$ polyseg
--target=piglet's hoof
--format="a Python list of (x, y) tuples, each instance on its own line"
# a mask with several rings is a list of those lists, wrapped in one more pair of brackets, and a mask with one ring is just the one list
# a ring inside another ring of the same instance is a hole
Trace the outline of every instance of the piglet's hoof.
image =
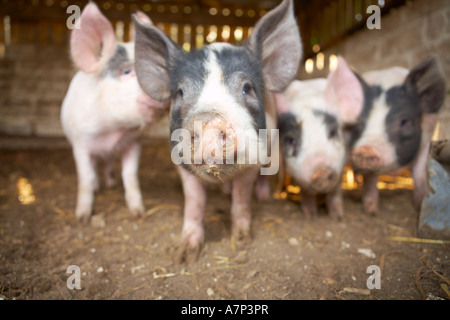
[(91, 212), (87, 211), (79, 212), (78, 210), (75, 215), (78, 222), (82, 224), (88, 224), (90, 221), (91, 216)]
[(344, 220), (344, 216), (343, 209), (339, 207), (335, 207), (330, 209), (329, 214), (334, 221), (336, 221), (340, 222)]
[(186, 241), (182, 241), (180, 245), (176, 248), (174, 255), (174, 263), (177, 264), (181, 264), (186, 263), (184, 264), (190, 265), (194, 263), (198, 260), (199, 256), (200, 253), (203, 246), (203, 243), (199, 243), (195, 245), (191, 245)]
[(363, 206), (365, 214), (372, 216), (377, 216), (378, 214), (378, 205), (377, 201), (371, 200), (366, 200), (363, 202)]
[(143, 216), (145, 212), (145, 211), (144, 207), (136, 207), (132, 208), (129, 208), (129, 209), (131, 213), (134, 218), (139, 218)]
[(232, 232), (232, 236), (231, 241), (234, 247), (238, 248), (242, 248), (248, 245), (252, 242), (252, 238), (251, 233), (249, 228), (235, 227), (234, 227)]

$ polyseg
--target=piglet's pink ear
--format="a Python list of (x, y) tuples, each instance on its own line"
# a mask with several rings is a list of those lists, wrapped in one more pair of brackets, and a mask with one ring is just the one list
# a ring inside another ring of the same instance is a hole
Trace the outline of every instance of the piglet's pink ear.
[(72, 58), (76, 66), (83, 71), (89, 73), (95, 73), (99, 72), (105, 68), (108, 61), (114, 53), (116, 48), (115, 34), (112, 25), (92, 1), (83, 10), (80, 19), (80, 29), (74, 29), (71, 34), (70, 46)]
[(280, 114), (286, 113), (289, 111), (288, 106), (288, 101), (284, 94), (282, 93), (272, 93), (274, 98), (276, 109), (277, 113)]
[(325, 92), (325, 98), (330, 105), (337, 107), (341, 120), (346, 124), (355, 124), (363, 109), (364, 95), (362, 86), (357, 77), (342, 57), (338, 57), (338, 64), (336, 70), (330, 73), (327, 80), (327, 86)]

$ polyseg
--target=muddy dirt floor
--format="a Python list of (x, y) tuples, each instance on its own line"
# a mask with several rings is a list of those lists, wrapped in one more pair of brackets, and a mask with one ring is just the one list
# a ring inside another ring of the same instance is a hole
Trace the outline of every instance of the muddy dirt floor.
[[(190, 265), (175, 265), (172, 258), (181, 231), (183, 198), (180, 181), (174, 166), (171, 162), (168, 141), (162, 139), (147, 142), (142, 151), (140, 179), (147, 212), (142, 218), (134, 219), (127, 211), (120, 182), (114, 189), (103, 189), (96, 195), (95, 212), (91, 223), (83, 225), (75, 221), (74, 211), (77, 182), (73, 158), (69, 148), (22, 150), (0, 150), (0, 299), (293, 299), (447, 299), (448, 281), (450, 274), (449, 246), (444, 244), (427, 244), (392, 240), (392, 237), (416, 237), (416, 216), (411, 200), (411, 190), (382, 192), (381, 213), (376, 217), (363, 214), (359, 192), (346, 192), (344, 201), (345, 220), (337, 223), (324, 213), (313, 221), (306, 221), (296, 201), (274, 200), (264, 203), (253, 200), (252, 242), (244, 248), (235, 248), (230, 238), (230, 198), (217, 187), (210, 187), (205, 221), (206, 241), (198, 261)], [(70, 274), (65, 272), (70, 264), (79, 266), (81, 273), (81, 290), (68, 290), (66, 283)], [(381, 268), (381, 289), (367, 290), (366, 282), (370, 274), (365, 272), (370, 264)], [(36, 201), (28, 205), (20, 204), (18, 191), (18, 180), (27, 187), (27, 182), (19, 178), (27, 178)]]

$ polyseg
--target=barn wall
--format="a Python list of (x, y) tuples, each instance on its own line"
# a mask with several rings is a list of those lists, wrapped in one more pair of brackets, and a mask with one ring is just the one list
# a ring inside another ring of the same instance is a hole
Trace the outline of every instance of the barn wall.
[[(68, 46), (68, 32), (64, 21), (23, 25), (17, 29), (12, 18), (11, 42), (4, 47), (3, 30), (3, 16), (0, 19), (0, 133), (16, 136), (63, 137), (59, 119), (60, 106), (71, 78), (75, 72), (69, 59)], [(308, 73), (302, 68), (299, 75), (301, 79), (324, 76), (328, 73), (328, 59), (333, 54), (342, 54), (354, 68), (360, 72), (397, 65), (412, 68), (430, 54), (436, 57), (449, 85), (450, 83), (450, 18), (450, 2), (446, 0), (414, 0), (399, 8), (391, 11), (381, 18), (381, 30), (369, 30), (365, 28), (355, 33), (335, 47), (323, 51), (325, 64), (323, 69)], [(440, 136), (450, 138), (450, 99), (447, 97), (444, 109), (440, 116)], [(146, 134), (152, 136), (167, 136), (167, 117), (160, 125), (148, 127)]]
[[(362, 72), (396, 66), (400, 66), (411, 69), (429, 56), (434, 56), (437, 60), (447, 84), (447, 93), (450, 89), (450, 2), (446, 0), (415, 0), (381, 17), (381, 30), (365, 28), (357, 32), (338, 45), (324, 52), (326, 63), (331, 55), (342, 55), (358, 72)], [(438, 139), (450, 139), (450, 95), (447, 94), (446, 101), (440, 114), (439, 133)], [(303, 67), (300, 74), (300, 78), (304, 79), (322, 76), (326, 76), (328, 72), (328, 65), (323, 69), (318, 71), (315, 67), (314, 72), (308, 74)]]
[[(70, 31), (66, 25), (66, 19), (70, 16), (65, 12), (69, 2), (64, 0), (42, 2), (36, 1), (7, 1), (5, 6), (0, 6), (0, 135), (24, 137), (64, 137), (59, 118), (62, 103), (71, 79), (76, 72), (69, 58), (69, 41)], [(128, 2), (97, 0), (99, 7), (116, 29), (116, 35), (122, 33), (122, 40), (118, 35), (118, 40), (128, 41), (131, 29), (130, 12), (140, 9), (148, 14), (156, 25), (163, 30), (176, 42), (186, 48), (198, 47), (207, 42), (222, 41), (238, 43), (248, 35), (250, 28), (260, 16), (266, 13), (265, 9), (256, 9), (239, 5), (212, 9), (194, 4), (189, 6), (182, 3), (169, 5), (161, 4), (152, 4), (142, 1)], [(168, 116), (156, 125), (149, 126), (144, 133), (148, 136), (168, 136)], [(87, 0), (74, 2), (82, 8)]]
[(28, 44), (13, 44), (7, 47), (4, 58), (0, 60), (0, 131), (5, 134), (23, 136), (62, 136), (62, 131), (59, 121), (59, 110), (73, 72), (71, 63), (67, 57), (68, 53), (66, 46)]
[[(58, 137), (64, 137), (60, 121), (60, 113), (61, 105), (72, 77), (76, 71), (69, 58), (68, 46), (64, 45), (20, 44), (13, 44), (7, 47), (4, 58), (0, 60), (0, 133), (15, 136)], [(167, 117), (160, 123), (147, 128), (145, 134), (149, 136), (167, 136), (168, 121)]]
[[(68, 88), (71, 79), (76, 71), (69, 57), (68, 46), (52, 44), (45, 45), (37, 43), (13, 43), (6, 48), (4, 57), (0, 59), (0, 134), (5, 134), (9, 136), (36, 137), (64, 137), (60, 121), (60, 113), (61, 105)], [(168, 136), (168, 119), (167, 117), (159, 123), (145, 129), (145, 136)]]

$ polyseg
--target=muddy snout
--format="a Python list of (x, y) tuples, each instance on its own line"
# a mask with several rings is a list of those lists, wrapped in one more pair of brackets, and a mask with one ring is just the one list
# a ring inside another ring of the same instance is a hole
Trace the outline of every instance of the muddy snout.
[(194, 156), (195, 164), (205, 164), (209, 165), (216, 164), (225, 164), (227, 159), (234, 159), (237, 149), (237, 139), (236, 134), (232, 126), (224, 117), (217, 113), (208, 113), (199, 114), (192, 117), (188, 124), (188, 130), (190, 131), (191, 139), (191, 145)]
[(376, 170), (382, 166), (382, 160), (381, 156), (376, 149), (370, 146), (362, 146), (355, 149), (352, 153), (351, 159), (354, 165), (357, 169), (368, 170)]
[(336, 186), (339, 181), (339, 176), (336, 171), (326, 166), (322, 166), (315, 170), (312, 176), (310, 186), (312, 190), (319, 193), (323, 193), (327, 192), (331, 190)]

